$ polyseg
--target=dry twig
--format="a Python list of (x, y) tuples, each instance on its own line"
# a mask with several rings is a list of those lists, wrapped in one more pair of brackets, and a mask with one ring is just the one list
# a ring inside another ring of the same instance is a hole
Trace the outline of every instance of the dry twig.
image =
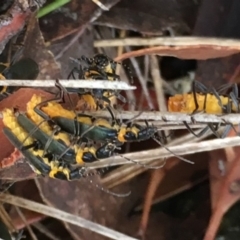
[[(171, 153), (172, 151), (176, 155), (179, 156), (191, 154), (201, 152), (210, 151), (227, 147), (232, 147), (240, 145), (240, 137), (229, 137), (231, 138), (218, 139), (203, 141), (196, 143), (195, 142), (187, 143), (175, 146), (168, 147), (168, 148), (171, 152), (166, 149), (164, 148), (160, 148), (124, 154), (122, 155), (136, 162), (146, 163), (158, 159), (160, 155), (162, 159), (163, 158), (168, 158), (174, 155)], [(119, 165), (126, 164), (133, 164), (129, 161), (120, 156), (115, 156), (114, 159), (108, 158), (92, 164), (86, 164), (91, 168), (99, 168)]]
[[(149, 91), (146, 84), (147, 82), (147, 81), (142, 74), (142, 73), (138, 65), (138, 63), (135, 58), (130, 58), (130, 60), (134, 68), (137, 75), (142, 88), (144, 94), (148, 103), (148, 107), (149, 105), (150, 109), (154, 109), (154, 105), (153, 104), (150, 96)], [(132, 51), (131, 50), (128, 46), (125, 47), (127, 51), (128, 52)]]
[[(195, 114), (175, 113), (171, 112), (149, 111), (145, 111), (140, 113), (139, 115), (139, 111), (122, 111), (121, 114), (121, 118), (124, 119), (130, 119), (134, 117), (135, 120), (142, 121), (146, 120), (149, 121), (158, 121), (158, 125), (160, 122), (165, 123), (162, 125), (180, 124), (184, 121), (188, 123), (220, 123), (224, 125), (227, 123), (237, 124), (240, 123), (240, 114), (235, 113), (231, 114), (219, 115), (200, 113)], [(94, 116), (107, 117), (109, 118), (109, 112), (105, 111), (95, 111), (87, 112), (86, 110), (85, 114), (90, 114)]]
[[(83, 80), (59, 80), (59, 82), (63, 87), (70, 88), (76, 88), (101, 89), (107, 89), (128, 90), (132, 90), (137, 89), (135, 88), (137, 87), (128, 85), (126, 82), (122, 81), (115, 81), (103, 80), (99, 81), (95, 80), (87, 80), (81, 79)], [(31, 87), (55, 87), (56, 85), (56, 80), (3, 80), (5, 81), (0, 81), (0, 86), (12, 86)]]

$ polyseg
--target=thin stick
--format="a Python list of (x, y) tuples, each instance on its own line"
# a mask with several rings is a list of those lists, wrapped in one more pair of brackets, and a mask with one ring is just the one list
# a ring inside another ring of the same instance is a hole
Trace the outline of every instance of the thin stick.
[[(229, 147), (240, 146), (240, 137), (229, 137), (231, 138), (218, 139), (203, 141), (197, 143), (195, 142), (182, 144), (180, 145), (168, 147), (175, 155), (179, 156), (197, 153), (200, 152), (204, 152)], [(159, 159), (159, 157), (164, 158), (168, 158), (174, 155), (164, 148), (157, 148), (157, 149), (142, 151), (132, 153), (124, 154), (122, 155), (125, 157), (141, 163), (146, 163), (153, 160)], [(92, 164), (87, 164), (88, 167), (92, 169), (97, 168), (105, 167), (110, 165), (111, 166), (115, 166), (125, 164), (132, 164), (132, 162), (128, 161), (120, 156), (115, 156), (114, 159), (108, 158)]]
[[(124, 119), (130, 119), (136, 116), (135, 119), (141, 121), (147, 120), (148, 121), (161, 121), (165, 123), (166, 125), (171, 124), (182, 124), (183, 121), (186, 121), (188, 123), (224, 123), (222, 124), (229, 123), (238, 124), (240, 121), (240, 113), (225, 114), (223, 115), (208, 114), (202, 113), (196, 114), (190, 115), (192, 114), (178, 113), (169, 112), (149, 111), (145, 111), (140, 114), (139, 115), (139, 111), (122, 111), (121, 114), (121, 118)], [(88, 113), (94, 116), (105, 117), (109, 117), (109, 113), (106, 111), (95, 111), (87, 112), (87, 111), (84, 113), (88, 114)]]
[[(204, 127), (204, 123), (221, 123), (223, 127), (228, 123), (235, 125), (239, 124), (240, 120), (240, 114), (228, 114), (222, 115), (206, 114), (202, 113), (200, 114), (190, 115), (182, 113), (158, 112), (159, 111), (153, 112), (142, 112), (140, 115), (138, 111), (125, 111), (121, 112), (121, 119), (130, 119), (135, 117), (136, 121), (144, 121), (146, 120), (153, 123), (158, 126), (162, 128), (172, 126), (176, 129), (182, 129), (183, 124), (181, 123), (184, 121), (188, 123), (192, 126), (196, 128), (200, 127)], [(89, 114), (93, 116), (104, 117), (109, 118), (109, 113), (105, 111), (97, 111), (99, 112), (94, 111), (90, 112), (86, 111), (85, 114)], [(2, 114), (0, 111), (0, 118), (2, 118)]]
[[(153, 125), (160, 129), (157, 130), (171, 130), (186, 129), (186, 126), (181, 122), (173, 121), (167, 122), (160, 120), (148, 120), (148, 122), (151, 126), (152, 123)], [(86, 111), (85, 114), (90, 115), (91, 115), (94, 117), (105, 117), (109, 118), (109, 113), (104, 111), (98, 111), (100, 112), (94, 111), (92, 112)], [(188, 123), (190, 127), (195, 129), (202, 128), (206, 127), (206, 123), (192, 123), (190, 122)], [(146, 126), (145, 122), (142, 122), (146, 119), (141, 119), (140, 117), (139, 121), (134, 121), (138, 124), (141, 125)], [(1, 112), (0, 111), (0, 120), (3, 116)], [(24, 114), (24, 112), (20, 111), (19, 112), (19, 113)], [(222, 123), (222, 126), (224, 126), (227, 124)], [(216, 122), (221, 122), (221, 119), (218, 119), (220, 120)], [(132, 118), (134, 116), (133, 114)], [(123, 119), (125, 119), (124, 117)]]
[(77, 226), (82, 227), (110, 238), (112, 239), (123, 240), (136, 240), (136, 239), (123, 234), (108, 228), (96, 223), (94, 223), (81, 217), (77, 216), (71, 214), (55, 208), (51, 207), (38, 203), (22, 198), (14, 196), (9, 194), (1, 193), (0, 196), (0, 201), (4, 202), (20, 207), (27, 209), (32, 211), (41, 213), (47, 216), (53, 217), (59, 220), (67, 222), (73, 224)]
[[(148, 121), (149, 125), (153, 125), (158, 128), (159, 132), (161, 130), (176, 130), (185, 129), (186, 131), (186, 126), (183, 124), (179, 124), (178, 122), (166, 123), (162, 121), (154, 121), (150, 120), (152, 121)], [(202, 128), (206, 127), (206, 123), (198, 124), (189, 123), (188, 126), (194, 129), (204, 129)], [(146, 126), (146, 123), (142, 121), (135, 121), (135, 123), (140, 125), (142, 126)], [(222, 126), (225, 126), (223, 123)]]
[[(240, 121), (240, 114), (212, 115), (214, 114), (199, 114), (191, 115), (179, 113), (159, 112), (143, 112), (139, 115), (139, 111), (124, 111), (120, 113), (122, 119), (130, 119), (136, 116), (136, 122), (146, 120), (150, 123), (152, 123), (157, 126), (164, 130), (164, 128), (174, 127), (174, 129), (186, 129), (182, 123), (184, 121), (191, 125), (191, 127), (198, 128), (204, 127), (206, 123), (221, 123), (224, 127), (227, 123), (231, 123), (236, 126)], [(109, 113), (105, 111), (97, 111), (99, 112), (94, 111), (90, 112), (86, 111), (85, 114), (89, 114), (93, 116), (104, 117), (109, 118)], [(2, 112), (0, 112), (0, 118), (2, 118)]]
[[(177, 122), (164, 122), (159, 120), (155, 121), (151, 120), (147, 122), (151, 125), (152, 124), (158, 128), (158, 130), (175, 130), (186, 129), (186, 126), (184, 124)], [(206, 127), (206, 123), (202, 123), (196, 124), (192, 123), (188, 123), (189, 127), (191, 127), (193, 129), (200, 129)], [(145, 122), (141, 121), (137, 121), (134, 123), (144, 126), (146, 126)], [(0, 119), (2, 118), (2, 114), (0, 111)], [(20, 112), (22, 111), (18, 112), (24, 114), (24, 112)], [(94, 115), (92, 116), (97, 116), (98, 114)], [(222, 126), (225, 126), (225, 124), (222, 124)], [(87, 114), (86, 111), (85, 113)], [(91, 114), (90, 112), (89, 114)]]
[[(59, 80), (59, 82), (63, 87), (70, 88), (80, 88), (99, 89), (97, 88), (104, 89), (109, 89), (128, 90), (132, 90), (137, 89), (135, 88), (137, 87), (128, 85), (126, 82), (120, 81), (115, 81), (103, 80), (99, 81), (95, 80)], [(31, 87), (55, 87), (56, 85), (56, 80), (3, 80), (5, 81), (0, 81), (0, 86), (12, 86)]]
[(233, 48), (237, 50), (240, 50), (240, 40), (221, 38), (217, 38), (197, 37), (157, 37), (153, 38), (132, 38), (99, 40), (94, 41), (94, 47), (109, 47), (130, 46), (147, 46), (152, 45), (173, 46), (197, 46), (202, 47), (200, 46), (217, 47), (222, 47)]
[[(170, 124), (164, 124), (163, 122), (155, 121), (148, 121), (149, 125), (154, 124), (158, 129), (159, 130), (176, 130), (185, 129), (186, 131), (186, 126), (183, 124), (176, 123)], [(207, 126), (205, 125), (207, 124), (194, 124), (190, 123), (187, 125), (193, 129), (202, 129)], [(140, 125), (145, 126), (143, 122), (140, 122), (136, 121), (136, 123)]]

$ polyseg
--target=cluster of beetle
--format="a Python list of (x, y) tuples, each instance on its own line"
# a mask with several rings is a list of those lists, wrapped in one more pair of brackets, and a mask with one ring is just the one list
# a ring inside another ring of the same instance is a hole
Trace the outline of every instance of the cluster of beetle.
[[(215, 114), (219, 114), (240, 113), (240, 106), (238, 88), (237, 84), (226, 84), (222, 86), (218, 89), (212, 88), (208, 88), (199, 82), (195, 81), (193, 83), (193, 91), (190, 93), (181, 94), (177, 94), (173, 96), (168, 99), (168, 112), (178, 112), (190, 114), (201, 113)], [(183, 122), (186, 127), (195, 137), (200, 137), (207, 132), (205, 131), (211, 130), (216, 137), (220, 138), (224, 138), (229, 132), (232, 128), (239, 136), (239, 134), (231, 123), (225, 123), (225, 129), (222, 134), (218, 134), (218, 129), (223, 124), (219, 123), (208, 123), (206, 127), (197, 134), (191, 129), (187, 122)]]
[[(177, 94), (169, 98), (168, 103), (168, 110), (171, 112), (194, 113), (199, 112), (203, 112), (211, 114), (235, 113), (239, 112), (239, 104), (238, 89), (237, 84), (227, 84), (222, 86), (217, 90), (214, 88), (210, 89), (205, 86), (199, 82), (195, 81), (193, 83), (193, 91), (190, 93), (181, 94)], [(228, 90), (230, 87), (231, 89), (230, 93), (223, 95), (224, 91)]]
[[(96, 89), (92, 90), (80, 89), (66, 89), (69, 93), (74, 92), (85, 99), (88, 102), (93, 103), (94, 108), (107, 109), (111, 114), (112, 120), (101, 118), (95, 118), (89, 115), (83, 114), (77, 114), (72, 110), (68, 110), (62, 107), (57, 99), (48, 100), (44, 100), (41, 96), (33, 95), (31, 100), (27, 103), (26, 114), (15, 112), (14, 109), (3, 109), (3, 121), (4, 125), (3, 132), (15, 147), (20, 150), (36, 173), (41, 175), (68, 181), (78, 179), (87, 175), (87, 169), (84, 164), (113, 156), (116, 149), (126, 142), (142, 141), (151, 138), (157, 131), (156, 127), (147, 125), (142, 126), (132, 122), (125, 123), (121, 123), (114, 117), (110, 99), (115, 96), (120, 96), (119, 92), (115, 90), (110, 90)], [(98, 54), (91, 58), (82, 57), (81, 59), (87, 63), (87, 67), (82, 67), (80, 69), (73, 69), (69, 76), (73, 77), (77, 74), (78, 79), (84, 79), (107, 80), (111, 81), (120, 80), (120, 77), (116, 73), (116, 67), (117, 63), (103, 54)], [(13, 66), (19, 62), (7, 68), (12, 72)], [(10, 78), (2, 72), (3, 78)], [(33, 73), (30, 77), (34, 78)], [(6, 88), (3, 92), (7, 92)]]
[[(117, 97), (124, 101), (124, 99), (117, 90), (94, 89), (73, 89), (69, 88), (65, 89), (69, 93), (76, 93), (95, 109), (104, 109), (108, 110), (111, 116), (111, 120), (103, 118), (95, 118), (90, 115), (82, 114), (77, 114), (73, 111), (65, 109), (59, 103), (59, 99), (45, 100), (40, 96), (34, 95), (31, 100), (27, 103), (27, 109), (25, 114), (16, 113), (13, 109), (5, 109), (3, 112), (3, 122), (5, 126), (3, 130), (5, 134), (15, 147), (19, 149), (29, 162), (36, 173), (64, 180), (71, 180), (78, 179), (88, 174), (84, 164), (113, 156), (116, 150), (126, 142), (142, 141), (153, 137), (157, 131), (157, 127), (149, 126), (146, 121), (146, 127), (132, 122), (122, 123), (114, 117), (111, 99)], [(194, 88), (192, 93), (180, 95), (179, 94), (169, 98), (168, 105), (169, 112), (182, 112), (191, 114), (200, 111), (208, 113), (224, 113), (239, 112), (239, 103), (236, 85), (234, 85), (229, 96), (220, 95), (214, 88), (211, 94), (208, 89), (194, 81)], [(75, 78), (76, 73), (78, 79), (86, 79), (117, 81), (121, 79), (116, 73), (117, 62), (102, 54), (98, 54), (91, 58), (82, 57), (78, 60), (85, 61), (86, 67), (74, 68), (68, 76)], [(28, 58), (24, 58), (9, 66), (2, 65), (0, 79), (35, 79), (39, 72), (37, 64), (32, 60)], [(4, 97), (16, 89), (9, 87), (3, 87), (0, 92), (0, 96)], [(209, 124), (198, 136), (210, 128), (217, 135), (218, 126)], [(186, 127), (194, 134), (195, 134), (186, 123)], [(200, 92), (195, 91), (196, 86), (200, 88)], [(23, 68), (27, 66), (28, 70), (23, 72)]]

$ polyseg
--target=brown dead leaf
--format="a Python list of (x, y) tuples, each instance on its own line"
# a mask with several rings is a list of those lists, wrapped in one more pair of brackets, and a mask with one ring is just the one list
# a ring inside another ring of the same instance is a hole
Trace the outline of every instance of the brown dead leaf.
[[(234, 203), (240, 199), (240, 193), (239, 186), (240, 178), (239, 180), (240, 164), (239, 158), (240, 156), (240, 148), (235, 148), (236, 157), (233, 162), (229, 162), (229, 167), (228, 164), (226, 170), (227, 170), (226, 174), (220, 178), (219, 179), (220, 183), (216, 181), (216, 180), (213, 175), (213, 178), (215, 182), (212, 186), (213, 186), (213, 190), (212, 188), (213, 194), (218, 194), (218, 199), (214, 198), (215, 199), (214, 204), (213, 214), (212, 215), (210, 221), (204, 240), (213, 240), (216, 234), (220, 224), (223, 216)], [(216, 186), (216, 190), (215, 192), (215, 188)]]

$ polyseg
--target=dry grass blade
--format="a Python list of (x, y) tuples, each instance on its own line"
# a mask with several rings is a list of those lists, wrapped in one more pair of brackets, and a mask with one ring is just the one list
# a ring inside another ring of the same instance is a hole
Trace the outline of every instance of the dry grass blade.
[(66, 46), (63, 47), (55, 57), (55, 60), (59, 60), (66, 51), (82, 36), (88, 26), (88, 24), (84, 24), (72, 38), (66, 45)]
[(150, 57), (151, 63), (150, 65), (151, 69), (151, 73), (154, 84), (157, 97), (158, 106), (160, 111), (166, 112), (167, 110), (165, 98), (163, 88), (163, 80), (162, 80), (160, 72), (159, 67), (158, 61), (156, 56), (152, 56)]
[(32, 239), (33, 240), (38, 240), (37, 236), (36, 236), (31, 227), (28, 223), (24, 215), (19, 207), (15, 206), (15, 208), (18, 214), (26, 227)]
[(98, 5), (101, 9), (105, 11), (109, 11), (109, 8), (107, 7), (98, 0), (92, 0), (94, 3)]
[[(105, 89), (109, 89), (128, 90), (133, 90), (137, 87), (128, 85), (126, 82), (122, 81), (115, 81), (103, 80), (99, 81), (95, 80), (87, 80), (81, 79), (83, 80), (59, 80), (59, 82), (63, 87), (70, 88), (81, 88), (98, 89), (96, 88)], [(0, 86), (12, 86), (31, 87), (55, 87), (56, 85), (56, 80), (3, 80), (5, 81), (0, 81)]]
[[(157, 96), (158, 99), (160, 99), (162, 98), (165, 103), (165, 94), (163, 90), (163, 88), (167, 89), (170, 94), (173, 95), (177, 94), (177, 91), (168, 83), (163, 79), (162, 80), (161, 74), (159, 68), (159, 64), (156, 56), (152, 55), (151, 56), (151, 72), (154, 84), (155, 89)], [(161, 109), (162, 111), (166, 111), (167, 110)]]
[(157, 37), (155, 38), (131, 38), (102, 40), (98, 40), (94, 41), (94, 47), (109, 47), (130, 46), (147, 46), (152, 45), (173, 46), (203, 46), (207, 45), (210, 47), (232, 47), (240, 50), (240, 40), (221, 38), (217, 38), (195, 37)]
[(51, 207), (38, 203), (22, 198), (18, 197), (8, 194), (3, 193), (1, 194), (0, 195), (0, 201), (4, 202), (20, 207), (36, 212), (38, 212), (51, 217), (73, 224), (77, 226), (82, 227), (94, 232), (98, 233), (111, 239), (124, 240), (136, 240), (136, 239), (123, 234), (108, 228), (96, 223), (94, 223), (78, 216), (73, 215), (55, 208)]
[(31, 225), (37, 229), (37, 230), (45, 235), (50, 239), (55, 240), (61, 240), (61, 239), (52, 234), (43, 224), (39, 223), (35, 223)]
[(6, 225), (10, 232), (15, 232), (16, 230), (14, 225), (13, 224), (11, 219), (9, 215), (3, 206), (3, 204), (0, 204), (0, 218), (5, 225)]
[[(147, 87), (147, 81), (144, 77), (139, 67), (137, 60), (134, 58), (130, 58), (130, 60), (133, 66), (140, 83), (142, 88), (142, 90), (146, 98), (148, 105), (151, 108), (149, 109), (154, 109), (154, 107), (150, 96), (149, 91)], [(127, 45), (125, 48), (127, 52), (130, 52), (131, 50)]]

